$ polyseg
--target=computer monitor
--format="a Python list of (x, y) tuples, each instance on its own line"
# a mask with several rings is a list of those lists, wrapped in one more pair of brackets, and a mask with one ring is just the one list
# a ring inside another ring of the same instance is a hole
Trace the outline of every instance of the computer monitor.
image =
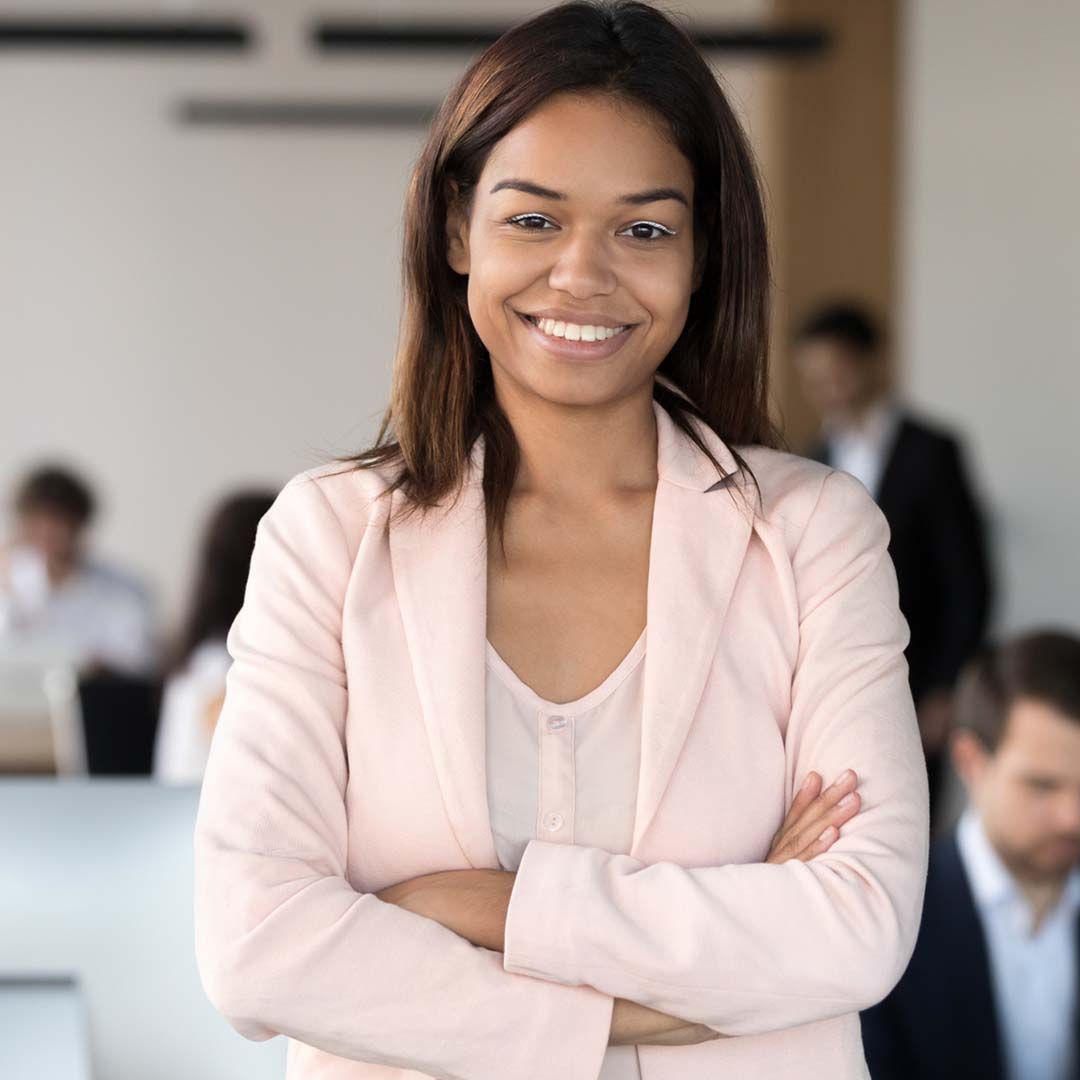
[(71, 980), (81, 992), (94, 1076), (118, 1080), (283, 1080), (287, 1042), (283, 1036), (256, 1043), (237, 1034), (207, 1000), (198, 975), (193, 946), (193, 835), (199, 788), (160, 786), (144, 778), (0, 777), (0, 979), (27, 1004), (27, 983)]
[(14, 1078), (46, 1077), (50, 1080), (93, 1080), (84, 1003), (78, 982), (70, 977), (34, 977), (8, 978), (0, 977), (0, 1076)]

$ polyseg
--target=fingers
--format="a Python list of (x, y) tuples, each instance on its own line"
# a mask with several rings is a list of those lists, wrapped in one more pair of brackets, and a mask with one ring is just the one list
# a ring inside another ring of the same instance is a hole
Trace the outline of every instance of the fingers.
[(820, 793), (822, 784), (821, 775), (814, 771), (810, 771), (807, 775), (780, 827), (773, 836), (773, 847), (791, 831), (811, 806)]
[(802, 786), (796, 796), (783, 823), (779, 832), (782, 833), (790, 827), (820, 794), (822, 782), (820, 775), (812, 770), (807, 776)]
[(807, 861), (827, 851), (839, 834), (838, 828), (833, 825), (829, 825), (816, 840), (801, 852), (793, 856), (798, 861)]
[[(800, 852), (823, 839), (822, 833), (831, 825), (837, 828), (857, 813), (861, 800), (855, 789), (857, 778), (852, 770), (847, 770), (834, 783), (824, 790), (801, 820), (795, 824), (793, 842), (794, 849)], [(826, 836), (824, 842), (832, 842)]]
[(855, 789), (857, 778), (852, 770), (847, 770), (840, 778), (818, 795), (821, 781), (817, 774), (809, 774), (781, 828), (776, 835), (769, 861), (785, 861), (795, 857), (806, 861), (827, 850), (839, 835), (839, 828), (857, 813), (862, 801)]

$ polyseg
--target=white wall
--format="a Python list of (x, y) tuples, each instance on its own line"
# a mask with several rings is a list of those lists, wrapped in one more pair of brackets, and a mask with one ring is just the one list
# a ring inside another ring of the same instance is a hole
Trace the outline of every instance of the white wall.
[(387, 394), (396, 325), (400, 205), (405, 178), (423, 135), (420, 131), (185, 129), (169, 113), (184, 96), (394, 96), (404, 86), (420, 100), (438, 99), (456, 70), (444, 61), (404, 75), (389, 63), (318, 62), (303, 55), (299, 30), (277, 8), (258, 17), (270, 48), (234, 57), (7, 55), (0, 64), (0, 144), (3, 148), (0, 351), (4, 391), (0, 397), (0, 488), (41, 455), (58, 454), (84, 468), (108, 503), (95, 537), (100, 548), (149, 576), (167, 609), (175, 609), (188, 582), (196, 533), (216, 495), (240, 483), (260, 483), (276, 490), (287, 477), (333, 453), (359, 447), (372, 437)]
[(992, 511), (1003, 592), (995, 624), (1004, 633), (1055, 620), (1080, 629), (1080, 500), (1077, 495), (1080, 388), (1080, 237), (1077, 196), (1080, 179), (1080, 6), (1048, 0), (911, 0), (905, 5), (901, 73), (903, 174), (902, 178), (899, 346), (907, 391), (927, 412), (958, 424), (970, 436), (970, 451)]
[[(420, 129), (273, 130), (181, 127), (170, 112), (182, 97), (291, 97), (438, 102), (468, 61), (464, 56), (317, 58), (304, 44), (311, 13), (351, 11), (402, 17), (424, 8), (446, 19), (444, 4), (366, 3), (319, 5), (309, 1), (263, 5), (247, 0), (220, 10), (252, 17), (259, 30), (259, 48), (236, 56), (6, 53), (0, 61), (0, 365), (0, 493), (6, 493), (22, 470), (45, 455), (58, 455), (83, 468), (107, 502), (94, 536), (98, 548), (149, 577), (171, 620), (183, 606), (198, 531), (213, 500), (238, 483), (260, 483), (276, 490), (289, 476), (332, 455), (369, 445), (386, 403), (398, 320), (400, 217), (406, 178), (425, 133)], [(760, 17), (769, 0), (715, 0), (681, 5), (684, 11), (705, 16)], [(455, 6), (455, 13), (514, 19), (546, 5), (490, 0)], [(753, 64), (728, 71), (736, 95), (751, 117), (764, 106), (754, 93)], [(163, 12), (213, 14), (218, 5), (169, 4)], [(108, 4), (109, 11), (162, 13), (160, 4)], [(85, 0), (47, 8), (101, 12), (103, 5)], [(4, 4), (3, 12), (42, 12), (44, 4)], [(751, 123), (759, 139), (765, 122)]]

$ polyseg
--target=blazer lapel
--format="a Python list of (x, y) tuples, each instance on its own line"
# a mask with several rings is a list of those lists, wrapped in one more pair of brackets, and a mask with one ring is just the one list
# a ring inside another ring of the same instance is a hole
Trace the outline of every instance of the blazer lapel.
[(721, 635), (721, 628), (752, 531), (752, 512), (738, 496), (738, 466), (726, 445), (708, 428), (695, 422), (696, 428), (730, 479), (719, 479), (714, 466), (680, 430), (666, 411), (654, 401), (658, 436), (658, 479), (652, 527), (647, 603), (647, 645), (644, 664), (642, 741), (635, 825), (630, 853), (635, 856), (659, 807), (694, 718)]
[[(752, 531), (752, 512), (735, 490), (744, 486), (731, 451), (709, 428), (694, 423), (728, 476), (725, 480), (654, 399), (658, 444), (658, 481), (652, 525), (647, 602), (648, 641), (644, 664), (641, 764), (631, 855), (637, 852), (659, 806), (694, 718), (720, 638), (725, 613)], [(485, 708), (485, 665), (487, 550), (483, 492), (484, 440), (474, 443), (463, 488), (454, 504), (392, 524), (388, 540), (401, 615), (419, 700), (449, 820), (466, 861), (475, 868), (498, 868), (487, 803)], [(398, 490), (392, 495), (392, 509), (397, 512), (404, 498)]]
[[(455, 504), (393, 524), (389, 531), (391, 561), (402, 619), (420, 704), (450, 825), (468, 863), (475, 868), (499, 868), (487, 805), (485, 707), (485, 672), (487, 549), (483, 488), (483, 438), (474, 443), (468, 474)], [(401, 491), (393, 492), (391, 508), (396, 514), (404, 500)]]
[[(926, 955), (936, 959), (948, 956), (948, 971), (933, 970), (935, 981), (944, 986), (950, 1008), (945, 1009), (948, 1042), (957, 1056), (956, 1066), (970, 1069), (970, 1075), (995, 1080), (1005, 1075), (1002, 1058), (1001, 1039), (988, 946), (977, 905), (960, 852), (955, 827), (938, 843), (928, 881), (929, 909), (923, 919), (934, 929), (935, 939), (926, 943)], [(927, 1028), (932, 1031), (943, 1019), (940, 1014), (928, 1019)], [(941, 1000), (928, 994), (927, 1001)]]
[(909, 482), (913, 472), (907, 459), (910, 447), (911, 425), (906, 417), (901, 417), (890, 443), (884, 450), (882, 469), (874, 497), (879, 506), (891, 522), (896, 520), (896, 505), (903, 483)]

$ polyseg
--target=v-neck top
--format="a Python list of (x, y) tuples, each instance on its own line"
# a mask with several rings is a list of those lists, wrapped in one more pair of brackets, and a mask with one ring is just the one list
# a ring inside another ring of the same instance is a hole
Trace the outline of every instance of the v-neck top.
[[(502, 869), (517, 870), (530, 838), (559, 843), (595, 846), (614, 854), (627, 854), (632, 841), (639, 776), (646, 629), (623, 659), (598, 686), (573, 702), (557, 703), (546, 700), (524, 683), (490, 643), (486, 641), (486, 757), (488, 802), (495, 847)], [(608, 1047), (598, 1080), (641, 1080), (636, 1045)]]

